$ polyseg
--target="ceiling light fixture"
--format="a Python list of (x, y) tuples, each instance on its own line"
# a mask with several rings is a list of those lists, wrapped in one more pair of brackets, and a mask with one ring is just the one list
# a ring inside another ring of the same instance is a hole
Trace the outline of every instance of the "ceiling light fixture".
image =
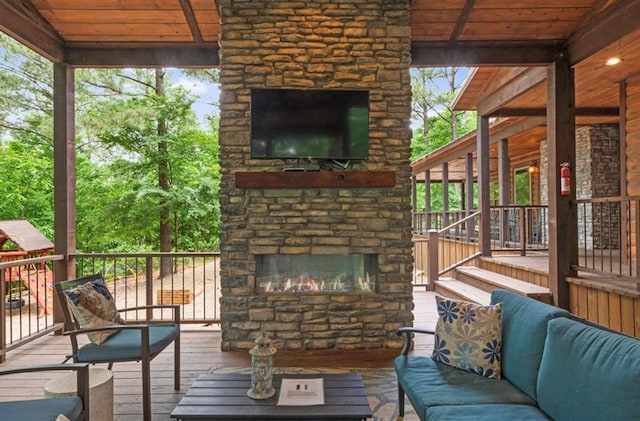
[(618, 57), (612, 57), (606, 60), (605, 65), (609, 66), (613, 66), (618, 64), (622, 62), (622, 59)]

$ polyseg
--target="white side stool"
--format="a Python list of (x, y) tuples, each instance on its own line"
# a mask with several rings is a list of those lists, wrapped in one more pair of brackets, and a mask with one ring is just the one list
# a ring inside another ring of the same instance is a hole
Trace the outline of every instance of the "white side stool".
[[(89, 383), (90, 391), (89, 395), (90, 405), (90, 410), (89, 419), (92, 421), (113, 421), (113, 373), (109, 370), (105, 368), (90, 367), (89, 370)], [(47, 383), (44, 388), (44, 396), (48, 398), (64, 396), (74, 396), (77, 394), (76, 373), (74, 372), (52, 380)]]

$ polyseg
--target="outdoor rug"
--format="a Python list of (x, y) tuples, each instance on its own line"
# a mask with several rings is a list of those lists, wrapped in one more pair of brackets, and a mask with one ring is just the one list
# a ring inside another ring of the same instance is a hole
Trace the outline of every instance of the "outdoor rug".
[[(419, 421), (409, 401), (405, 398), (405, 414), (404, 418), (399, 418), (397, 408), (397, 380), (393, 368), (365, 368), (343, 369), (321, 368), (300, 368), (292, 367), (286, 368), (278, 367), (274, 367), (274, 374), (339, 374), (351, 372), (355, 372), (362, 375), (364, 384), (367, 391), (369, 403), (373, 414), (373, 421), (395, 421), (399, 420), (410, 421)], [(211, 368), (210, 373), (237, 373), (250, 374), (252, 369), (248, 368), (229, 367), (227, 368)]]

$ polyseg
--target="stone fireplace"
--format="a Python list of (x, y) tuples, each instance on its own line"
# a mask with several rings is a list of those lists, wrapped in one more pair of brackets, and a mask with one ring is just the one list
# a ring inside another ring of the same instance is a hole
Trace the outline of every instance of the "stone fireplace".
[[(222, 286), (221, 309), (222, 350), (251, 349), (257, 336), (266, 331), (279, 349), (370, 349), (402, 346), (394, 330), (413, 323), (410, 155), (410, 49), (409, 0), (323, 0), (299, 2), (274, 1), (219, 0), (221, 16), (220, 67), (222, 93), (220, 103), (221, 223), (221, 266)], [(251, 91), (265, 89), (364, 90), (368, 93), (369, 145), (367, 159), (337, 163), (292, 159), (254, 159), (251, 153)]]

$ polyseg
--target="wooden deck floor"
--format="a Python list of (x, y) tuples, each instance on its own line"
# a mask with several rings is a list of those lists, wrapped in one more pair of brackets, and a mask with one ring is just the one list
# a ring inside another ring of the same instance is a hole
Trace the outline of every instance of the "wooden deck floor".
[[(182, 360), (181, 391), (173, 391), (173, 346), (167, 349), (152, 362), (152, 407), (154, 420), (169, 420), (169, 414), (197, 376), (213, 367), (250, 367), (250, 355), (246, 352), (220, 352), (221, 332), (214, 328), (188, 329), (182, 333)], [(378, 350), (374, 351), (279, 351), (274, 357), (274, 365), (282, 367), (324, 367), (345, 368), (368, 367), (392, 367), (393, 360), (398, 354), (399, 350)], [(135, 363), (114, 364), (114, 419), (121, 421), (137, 421), (142, 418), (140, 366)], [(60, 336), (46, 336), (9, 353), (7, 362), (2, 364), (2, 368), (54, 363), (61, 363), (70, 349), (69, 338)], [(6, 400), (42, 397), (43, 387), (51, 377), (45, 378), (30, 375), (4, 380), (0, 383), (0, 400)], [(437, 317), (434, 294), (426, 291), (418, 287), (414, 291), (414, 326), (433, 328)], [(422, 335), (416, 339), (415, 353), (427, 353), (431, 351), (432, 339), (431, 335)]]

